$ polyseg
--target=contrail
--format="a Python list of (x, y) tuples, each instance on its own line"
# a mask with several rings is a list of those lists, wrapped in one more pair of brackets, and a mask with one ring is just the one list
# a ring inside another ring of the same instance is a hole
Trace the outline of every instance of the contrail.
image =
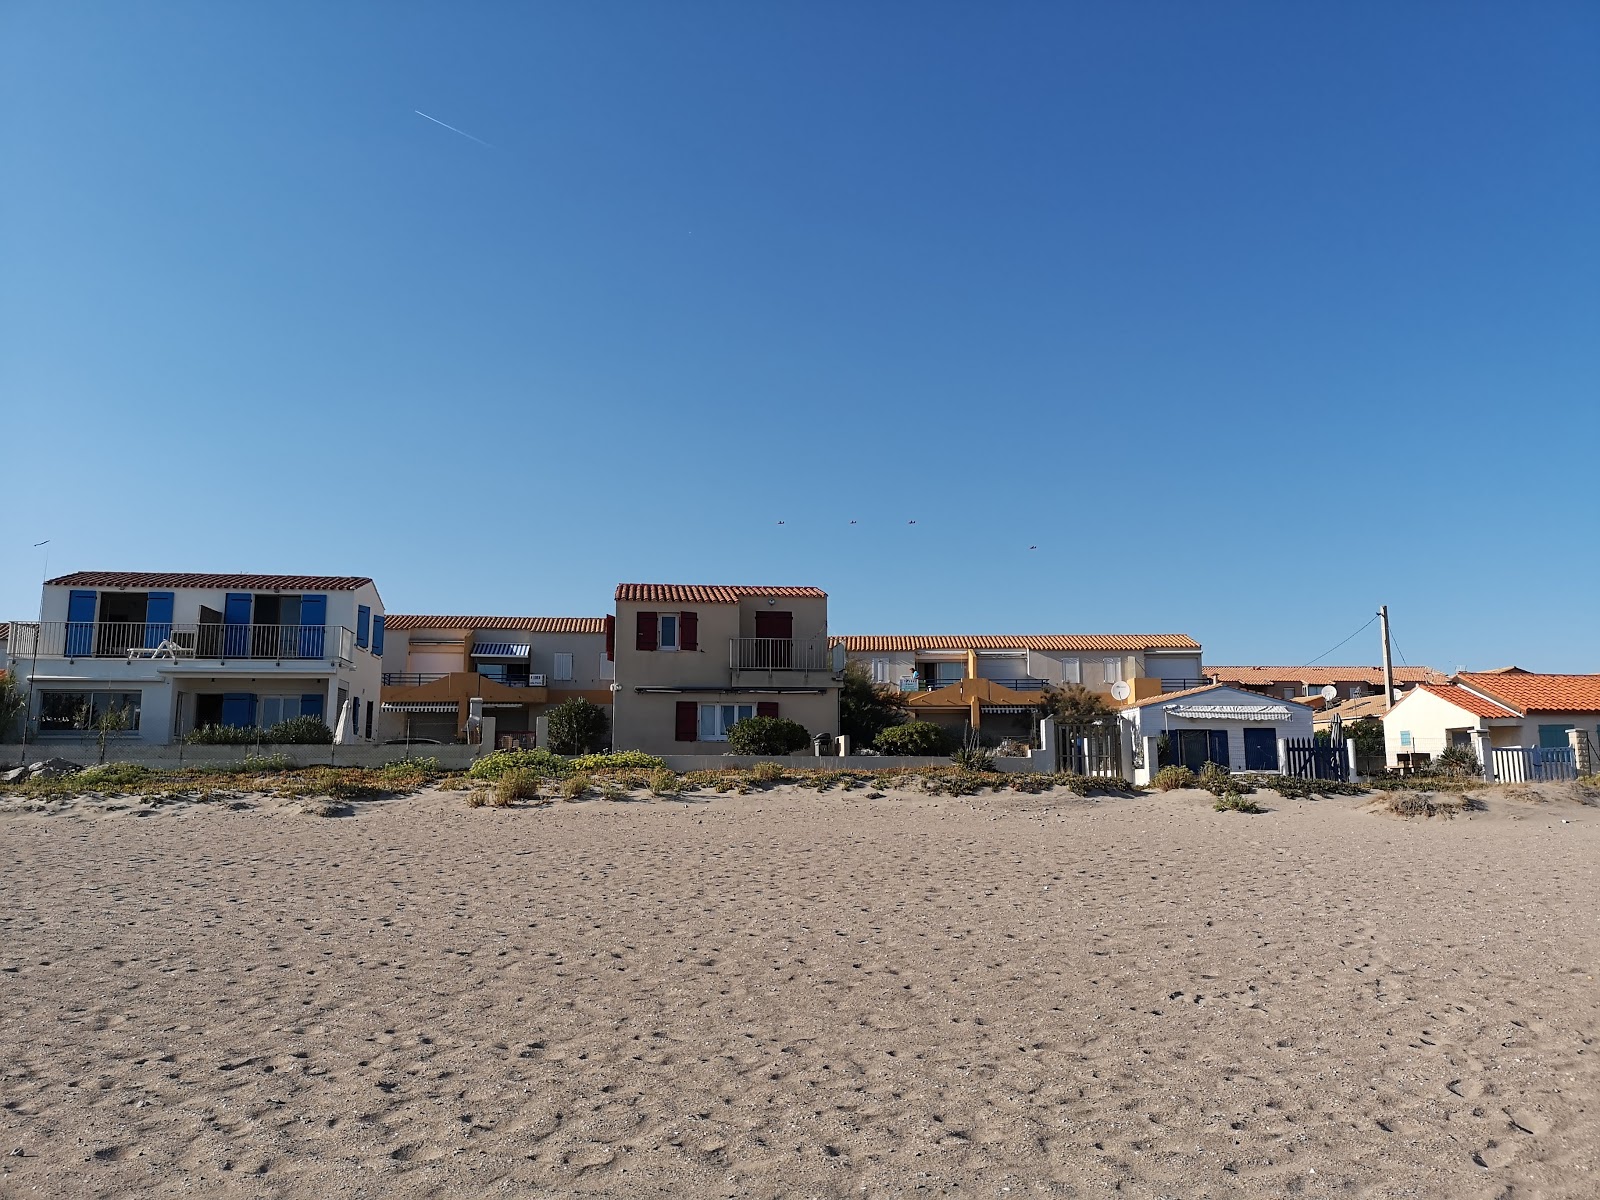
[(418, 115), (451, 131), (489, 148), (494, 148), (491, 144), (444, 122), (438, 120), (419, 110), (412, 110)]

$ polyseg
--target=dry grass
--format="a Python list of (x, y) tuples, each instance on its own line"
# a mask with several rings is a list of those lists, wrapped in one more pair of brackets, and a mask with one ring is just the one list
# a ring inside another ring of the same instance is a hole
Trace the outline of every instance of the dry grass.
[(1459, 813), (1483, 808), (1481, 803), (1467, 793), (1443, 796), (1436, 793), (1410, 790), (1382, 792), (1380, 802), (1387, 812), (1404, 817), (1440, 817), (1451, 819)]
[(537, 801), (540, 796), (541, 777), (535, 770), (522, 768), (516, 768), (503, 772), (494, 782), (489, 802), (496, 807), (508, 807), (516, 803)]
[(680, 780), (676, 773), (665, 767), (659, 767), (650, 772), (648, 778), (648, 788), (653, 795), (662, 796), (674, 796), (679, 794), (681, 790)]
[(593, 782), (587, 774), (580, 773), (561, 781), (559, 788), (559, 793), (565, 800), (574, 801), (582, 799), (593, 786)]

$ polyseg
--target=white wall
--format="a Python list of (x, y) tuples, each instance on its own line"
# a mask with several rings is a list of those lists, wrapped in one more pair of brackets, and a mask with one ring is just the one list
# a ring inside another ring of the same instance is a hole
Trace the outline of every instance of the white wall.
[[(1137, 737), (1158, 737), (1162, 734), (1184, 729), (1225, 730), (1228, 736), (1229, 769), (1237, 772), (1246, 770), (1244, 731), (1248, 728), (1272, 728), (1275, 739), (1302, 739), (1313, 737), (1313, 711), (1306, 706), (1280, 700), (1275, 706), (1286, 710), (1286, 718), (1277, 721), (1231, 720), (1220, 718), (1184, 718), (1171, 715), (1160, 702), (1123, 710), (1124, 733), (1131, 731)], [(1172, 703), (1204, 705), (1272, 705), (1272, 699), (1256, 693), (1228, 688), (1222, 688)]]

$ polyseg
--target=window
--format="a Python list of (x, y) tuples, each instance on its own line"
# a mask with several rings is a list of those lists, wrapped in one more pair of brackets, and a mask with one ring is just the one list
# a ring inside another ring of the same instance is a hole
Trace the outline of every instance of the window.
[(262, 696), (258, 697), (257, 723), (265, 729), (281, 722), (299, 717), (301, 713), (301, 696)]
[(1400, 746), (1409, 748), (1412, 744), (1412, 736), (1410, 731), (1401, 730), (1400, 735)]
[(1061, 659), (1062, 667), (1062, 679), (1064, 683), (1081, 683), (1081, 666), (1080, 659), (1075, 656)]
[(615, 659), (603, 654), (599, 657), (597, 677), (602, 680), (615, 680)]
[(888, 659), (872, 659), (871, 664), (871, 674), (872, 682), (876, 684), (882, 684), (890, 682), (890, 664)]
[(127, 719), (126, 730), (130, 732), (139, 730), (142, 692), (43, 691), (41, 695), (39, 725), (40, 733), (58, 733), (93, 729), (99, 720), (114, 711), (120, 711)]
[(1363, 696), (1367, 694), (1367, 690), (1364, 684), (1357, 683), (1352, 685), (1349, 693), (1352, 698)]
[(678, 618), (676, 614), (660, 614), (659, 618), (657, 648), (664, 651), (678, 649)]
[(757, 716), (755, 704), (701, 704), (699, 708), (699, 741), (727, 741), (727, 731), (738, 721)]
[(371, 621), (371, 610), (369, 606), (358, 606), (356, 636), (356, 645), (363, 648), (368, 647)]
[(573, 679), (573, 655), (569, 653), (554, 653), (553, 658), (553, 679), (560, 681), (569, 681)]
[(1105, 683), (1112, 684), (1122, 681), (1122, 672), (1123, 664), (1121, 658), (1105, 658), (1103, 662), (1103, 675)]
[(1295, 699), (1297, 694), (1295, 687), (1286, 687), (1282, 689), (1282, 695), (1284, 699)]

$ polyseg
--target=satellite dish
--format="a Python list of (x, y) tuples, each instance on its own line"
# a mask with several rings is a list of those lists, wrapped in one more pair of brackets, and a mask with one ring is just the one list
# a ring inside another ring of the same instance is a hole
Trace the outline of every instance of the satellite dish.
[(1119, 681), (1112, 685), (1111, 693), (1112, 697), (1119, 702), (1124, 701), (1129, 698), (1130, 692), (1129, 685), (1124, 681)]
[(1338, 692), (1335, 686), (1330, 684), (1323, 687), (1320, 694), (1324, 700), (1330, 703), (1336, 700), (1338, 696)]

